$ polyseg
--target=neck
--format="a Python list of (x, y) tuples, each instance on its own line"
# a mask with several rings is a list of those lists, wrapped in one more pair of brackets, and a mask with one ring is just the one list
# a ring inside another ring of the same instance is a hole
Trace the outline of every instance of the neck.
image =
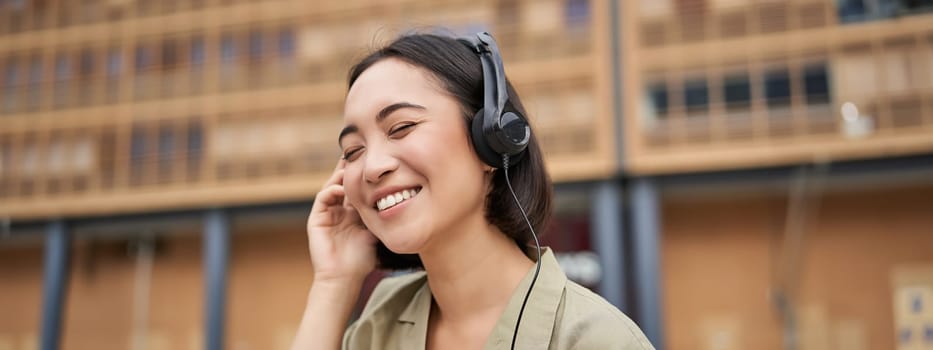
[(518, 285), (534, 264), (510, 238), (506, 236), (494, 226), (487, 223), (482, 214), (458, 224), (457, 228), (446, 231), (443, 241), (431, 242), (420, 254), (428, 276), (428, 281), (440, 318), (449, 322), (469, 321), (476, 318), (485, 316), (498, 318), (504, 310)]

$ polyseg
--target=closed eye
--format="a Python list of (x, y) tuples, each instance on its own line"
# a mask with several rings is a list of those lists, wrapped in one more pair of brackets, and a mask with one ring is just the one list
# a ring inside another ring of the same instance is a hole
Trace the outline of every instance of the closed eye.
[(348, 161), (352, 161), (356, 159), (357, 158), (356, 156), (360, 154), (363, 149), (363, 147), (358, 147), (356, 148), (352, 148), (344, 152), (343, 157), (344, 160)]
[(405, 136), (411, 129), (414, 125), (415, 127), (416, 123), (403, 123), (392, 129), (388, 133), (390, 136), (397, 137)]

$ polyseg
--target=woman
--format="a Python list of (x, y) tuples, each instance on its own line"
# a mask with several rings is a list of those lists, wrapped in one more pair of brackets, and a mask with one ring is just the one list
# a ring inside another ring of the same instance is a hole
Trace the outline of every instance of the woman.
[[(504, 167), (482, 143), (483, 125), (471, 133), (474, 118), (484, 118), (490, 86), (495, 87), (487, 75), (508, 88), (504, 109), (525, 115), (519, 98), (500, 72), (498, 80), (489, 63), (499, 58), (489, 35), (463, 40), (427, 34), (406, 35), (364, 58), (350, 70), (344, 117), (346, 126), (338, 139), (343, 154), (334, 172), (318, 194), (308, 219), (309, 246), (314, 274), (307, 305), (293, 349), (319, 349), (467, 349), (516, 347), (522, 349), (653, 349), (636, 325), (604, 299), (564, 277), (551, 251), (545, 249), (540, 260), (540, 275), (535, 275), (534, 249), (527, 248), (533, 234), (529, 226), (540, 232), (549, 218), (551, 207), (551, 184), (534, 134), (515, 140), (527, 143), (513, 157), (512, 166)], [(389, 269), (423, 268), (423, 271), (382, 280), (374, 291), (359, 319), (343, 331), (365, 278), (378, 265)], [(528, 210), (527, 223), (515, 200)], [(491, 55), (482, 41), (487, 39), (495, 55)], [(526, 292), (534, 285), (526, 304)]]

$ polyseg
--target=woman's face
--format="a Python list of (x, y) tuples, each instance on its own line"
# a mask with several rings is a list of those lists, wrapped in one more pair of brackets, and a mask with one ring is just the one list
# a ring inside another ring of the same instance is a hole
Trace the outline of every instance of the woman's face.
[(366, 226), (391, 250), (397, 253), (417, 253), (436, 236), (455, 230), (464, 223), (482, 220), (488, 180), (485, 166), (472, 149), (460, 106), (427, 71), (396, 59), (383, 59), (365, 70), (354, 83), (347, 95), (344, 114), (345, 127), (341, 133), (340, 146), (347, 161), (343, 183), (349, 204), (357, 210)]

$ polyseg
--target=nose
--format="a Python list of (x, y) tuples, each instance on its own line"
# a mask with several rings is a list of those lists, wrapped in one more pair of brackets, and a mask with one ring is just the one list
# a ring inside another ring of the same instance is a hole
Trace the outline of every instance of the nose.
[(399, 162), (397, 158), (392, 155), (383, 147), (370, 147), (365, 154), (364, 175), (367, 182), (373, 183), (377, 183), (387, 176), (390, 173), (394, 171), (398, 168)]

